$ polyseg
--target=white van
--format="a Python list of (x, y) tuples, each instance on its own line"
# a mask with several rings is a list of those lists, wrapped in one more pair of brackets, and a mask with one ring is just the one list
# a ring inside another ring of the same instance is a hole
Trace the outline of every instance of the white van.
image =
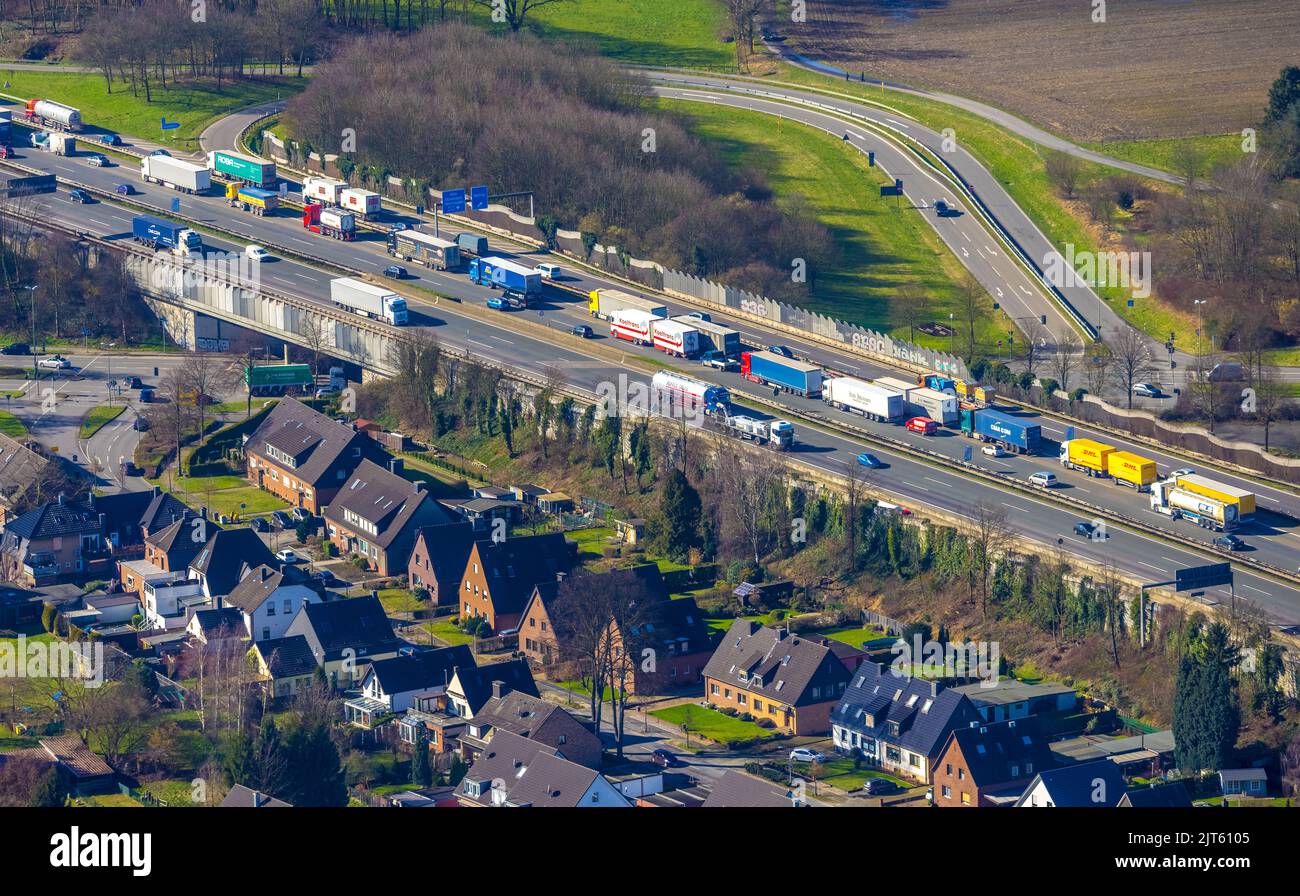
[(554, 280), (559, 280), (561, 276), (561, 269), (559, 265), (551, 263), (541, 263), (536, 266), (536, 271), (540, 274), (543, 279)]
[(1044, 488), (1053, 488), (1058, 482), (1056, 475), (1050, 472), (1040, 471), (1032, 474), (1029, 478), (1030, 484)]

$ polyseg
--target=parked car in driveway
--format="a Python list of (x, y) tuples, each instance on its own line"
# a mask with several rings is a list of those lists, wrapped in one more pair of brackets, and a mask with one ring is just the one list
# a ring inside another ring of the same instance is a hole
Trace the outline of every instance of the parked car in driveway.
[(311, 578), (315, 581), (326, 587), (330, 587), (343, 582), (329, 570), (320, 570), (312, 574)]
[(299, 507), (291, 509), (290, 514), (291, 518), (297, 523), (305, 522), (311, 519), (311, 514), (307, 512), (304, 508)]
[(894, 782), (888, 779), (882, 778), (872, 778), (866, 781), (863, 788), (865, 793), (872, 795), (885, 795), (900, 792), (901, 788)]
[(298, 562), (299, 559), (295, 552), (291, 549), (283, 549), (275, 553), (275, 559), (276, 559), (284, 563), (292, 564)]
[(286, 529), (293, 528), (293, 521), (286, 512), (277, 510), (272, 513), (272, 524), (279, 529)]
[(259, 517), (255, 517), (250, 520), (250, 526), (257, 532), (269, 532), (271, 528), (270, 525), (265, 518)]
[(824, 754), (817, 751), (801, 747), (791, 750), (789, 756), (790, 760), (797, 762), (811, 763), (812, 762), (823, 762), (826, 758)]

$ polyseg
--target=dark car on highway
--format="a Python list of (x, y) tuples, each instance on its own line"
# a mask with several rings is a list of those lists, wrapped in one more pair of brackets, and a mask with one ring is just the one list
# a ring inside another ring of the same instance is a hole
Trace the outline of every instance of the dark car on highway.
[(1213, 544), (1217, 547), (1230, 551), (1236, 551), (1245, 550), (1247, 546), (1246, 542), (1237, 536), (1232, 534), (1225, 534), (1214, 539)]
[(125, 183), (119, 183), (114, 186), (114, 192), (119, 195), (134, 195), (136, 191), (132, 185)]
[(383, 274), (387, 277), (399, 280), (405, 280), (408, 276), (408, 272), (403, 266), (397, 265), (390, 265), (384, 269)]
[(84, 204), (88, 204), (94, 201), (90, 194), (83, 190), (75, 188), (69, 191), (69, 199), (75, 203)]
[(581, 325), (574, 325), (570, 330), (570, 334), (586, 339), (594, 337), (594, 332), (590, 326), (579, 324)]
[(767, 347), (769, 352), (788, 358), (792, 359), (795, 357), (793, 352), (787, 347), (783, 345), (771, 345)]

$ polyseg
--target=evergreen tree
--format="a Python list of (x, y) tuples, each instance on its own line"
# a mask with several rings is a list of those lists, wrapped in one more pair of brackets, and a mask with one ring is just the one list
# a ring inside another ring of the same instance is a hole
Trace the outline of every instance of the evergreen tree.
[(228, 737), (223, 760), (223, 769), (230, 784), (242, 784), (246, 786), (255, 786), (249, 782), (254, 782), (258, 779), (253, 738), (247, 731), (232, 732)]
[(674, 469), (669, 475), (661, 494), (660, 509), (663, 520), (662, 529), (665, 552), (674, 560), (685, 561), (691, 548), (700, 544), (700, 530), (702, 503), (698, 492), (681, 471)]
[(429, 754), (428, 743), (424, 738), (420, 738), (416, 746), (412, 763), (412, 782), (419, 787), (426, 788), (432, 786), (433, 774)]
[(1181, 662), (1175, 686), (1173, 728), (1176, 746), (1176, 759), (1180, 768), (1188, 772), (1220, 768), (1227, 764), (1236, 741), (1240, 720), (1236, 690), (1231, 674), (1233, 649), (1223, 650), (1226, 642), (1216, 630), (1224, 627), (1216, 623), (1209, 628), (1199, 648), (1188, 653)]
[(1300, 100), (1300, 67), (1290, 66), (1283, 70), (1270, 88), (1269, 101), (1265, 122), (1271, 124), (1282, 120)]
[(287, 746), (291, 798), (286, 799), (296, 806), (342, 806), (347, 804), (345, 773), (336, 748), (325, 723), (309, 727), (298, 725), (288, 739)]

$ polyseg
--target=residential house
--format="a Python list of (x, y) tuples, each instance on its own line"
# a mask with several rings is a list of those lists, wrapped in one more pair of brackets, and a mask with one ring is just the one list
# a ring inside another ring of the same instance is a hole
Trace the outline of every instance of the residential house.
[(716, 708), (732, 708), (760, 719), (769, 719), (783, 730), (798, 735), (822, 734), (829, 730), (831, 711), (847, 686), (850, 673), (832, 652), (818, 641), (791, 634), (788, 629), (763, 627), (752, 621), (737, 619), (726, 632), (704, 669), (705, 700)]
[(235, 784), (220, 804), (220, 807), (251, 808), (292, 807), (292, 804), (240, 784)]
[(799, 794), (787, 787), (732, 769), (727, 771), (712, 787), (702, 804), (703, 808), (780, 808), (799, 807), (804, 805)]
[(493, 682), (492, 696), (470, 720), (460, 739), (463, 758), (472, 762), (480, 756), (497, 733), (506, 732), (538, 742), (554, 749), (570, 761), (593, 768), (600, 768), (603, 752), (602, 741), (590, 729), (557, 704), (529, 694), (513, 690), (499, 680)]
[(1242, 796), (1262, 798), (1268, 796), (1268, 785), (1266, 771), (1262, 768), (1245, 768), (1243, 769), (1222, 769), (1218, 773), (1222, 793), (1226, 796)]
[(953, 687), (953, 690), (966, 695), (986, 722), (999, 722), (1010, 719), (1020, 719), (1038, 715), (1074, 712), (1078, 705), (1078, 691), (1070, 686), (1052, 682), (1028, 683), (1012, 678), (1000, 678), (994, 683), (985, 681)]
[(1106, 758), (1043, 771), (1037, 774), (1016, 803), (1015, 807), (1107, 807), (1116, 807), (1126, 792), (1126, 786), (1118, 766)]
[(462, 575), (462, 586), (458, 603), (463, 617), (484, 616), (495, 633), (517, 628), (525, 606), (537, 584), (556, 580), (558, 574), (568, 572), (575, 560), (574, 546), (566, 540), (562, 532), (511, 538), (499, 541), (483, 540), (475, 542)]
[(1054, 757), (1036, 719), (1032, 717), (993, 723), (976, 722), (952, 730), (938, 756), (932, 775), (934, 805), (940, 807), (987, 807), (1014, 804), (1036, 773), (1054, 767)]
[(212, 534), (223, 528), (202, 514), (185, 511), (172, 521), (146, 534), (144, 541), (144, 558), (119, 562), (119, 577), (125, 590), (138, 592), (145, 596), (147, 586), (169, 583), (179, 576), (187, 577), (189, 564), (206, 545)]
[(188, 577), (200, 584), (203, 594), (214, 601), (231, 593), (250, 571), (263, 565), (278, 569), (281, 565), (255, 531), (248, 527), (214, 530), (204, 545), (188, 565)]
[(11, 520), (19, 516), (33, 494), (39, 490), (39, 485), (48, 475), (52, 465), (59, 462), (48, 458), (7, 435), (0, 434), (0, 530)]
[(930, 782), (934, 764), (951, 731), (983, 720), (965, 695), (936, 681), (910, 677), (882, 664), (865, 663), (858, 669), (831, 717), (833, 741), (838, 750), (863, 758), (869, 765), (881, 768), (893, 774), (922, 782)]
[(540, 497), (551, 494), (551, 490), (544, 487), (529, 483), (510, 486), (508, 491), (516, 501), (529, 505), (534, 505)]
[(1174, 765), (1176, 743), (1171, 729), (1120, 737), (1088, 734), (1052, 742), (1050, 747), (1059, 765), (1106, 758), (1118, 765), (1125, 777), (1158, 777)]
[(274, 698), (292, 698), (312, 683), (318, 666), (310, 645), (305, 636), (295, 635), (285, 637), (254, 642), (250, 650), (258, 671), (259, 679), (265, 683), (268, 693)]
[(407, 569), (409, 589), (423, 588), (427, 590), (434, 605), (456, 604), (462, 579), (476, 536), (471, 523), (462, 521), (422, 527), (417, 532)]
[(444, 498), (439, 500), (440, 505), (457, 515), (461, 519), (470, 523), (474, 530), (482, 535), (494, 530), (496, 521), (500, 520), (502, 526), (507, 526), (519, 520), (524, 506), (510, 498), (505, 499), (481, 497), (472, 498)]
[(397, 638), (378, 598), (372, 595), (324, 603), (306, 603), (299, 611), (285, 632), (286, 636), (304, 635), (318, 666), (322, 666), (331, 685), (343, 689), (352, 687), (361, 682), (371, 662), (396, 656), (405, 643)]
[(370, 700), (382, 703), (386, 712), (399, 713), (413, 707), (416, 695), (432, 696), (435, 691), (445, 693), (458, 670), (474, 668), (476, 664), (473, 654), (466, 644), (406, 653), (394, 657), (373, 662), (361, 682), (361, 694)]
[(188, 626), (197, 609), (212, 609), (212, 602), (203, 592), (203, 586), (201, 582), (172, 574), (169, 578), (146, 580), (142, 592), (142, 601), (147, 630), (179, 632)]
[(206, 644), (222, 641), (237, 640), (242, 641), (248, 637), (242, 611), (236, 607), (224, 607), (219, 609), (207, 608), (194, 610), (185, 626), (186, 631), (197, 643)]
[(446, 693), (448, 702), (447, 710), (451, 715), (467, 720), (471, 719), (480, 712), (494, 694), (514, 691), (534, 697), (540, 696), (531, 671), (526, 661), (517, 659), (499, 663), (491, 663), (480, 666), (461, 666), (448, 684)]
[(555, 630), (553, 615), (557, 601), (570, 600), (592, 589), (620, 593), (619, 602), (627, 607), (627, 619), (611, 619), (610, 635), (621, 647), (640, 657), (653, 650), (654, 664), (633, 663), (633, 679), (626, 684), (634, 694), (662, 693), (698, 684), (719, 637), (691, 597), (672, 600), (657, 565), (645, 564), (592, 576), (579, 575), (537, 584), (526, 606), (519, 627), (519, 649), (532, 662), (544, 668), (562, 660), (568, 652), (560, 641), (564, 634)]
[(321, 602), (320, 594), (309, 586), (306, 574), (294, 567), (286, 564), (280, 570), (264, 564), (253, 569), (226, 595), (218, 600), (219, 607), (232, 607), (238, 610), (247, 636), (254, 641), (281, 639), (301, 607), (308, 603)]
[(471, 767), (457, 789), (456, 796), (462, 806), (479, 807), (530, 807), (553, 808), (630, 807), (631, 803), (614, 785), (593, 769), (565, 759), (560, 751), (539, 742), (507, 732), (499, 732)]
[(104, 533), (106, 517), (95, 505), (93, 496), (78, 501), (61, 494), (57, 500), (39, 505), (9, 521), (0, 540), (0, 578), (32, 587), (53, 584), (62, 578), (90, 574), (95, 567), (106, 568), (110, 557), (109, 545)]
[(1128, 791), (1120, 800), (1117, 807), (1132, 808), (1192, 808), (1193, 805), (1185, 785), (1181, 782), (1176, 781)]
[(369, 460), (385, 466), (390, 456), (378, 443), (348, 424), (340, 423), (287, 396), (280, 400), (244, 444), (248, 478), (254, 484), (274, 494), (292, 505), (318, 515), (330, 504), (362, 461)]
[(396, 575), (407, 571), (416, 536), (422, 527), (455, 522), (455, 516), (431, 498), (421, 482), (413, 482), (402, 477), (403, 460), (396, 458), (389, 460), (387, 469), (364, 459), (323, 512), (328, 538), (343, 556), (355, 555), (364, 558), (368, 568), (383, 576)]
[(856, 672), (859, 667), (869, 659), (870, 655), (867, 651), (848, 643), (831, 638), (822, 638), (821, 643), (833, 652), (850, 673)]

